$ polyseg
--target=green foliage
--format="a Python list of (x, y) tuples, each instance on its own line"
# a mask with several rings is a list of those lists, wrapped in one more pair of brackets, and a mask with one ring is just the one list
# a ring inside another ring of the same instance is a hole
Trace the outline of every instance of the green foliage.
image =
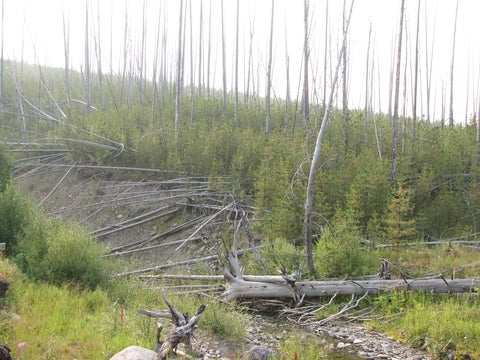
[(282, 345), (280, 351), (281, 355), (278, 359), (286, 360), (295, 359), (314, 359), (329, 358), (325, 353), (325, 347), (317, 339), (313, 340), (304, 336), (295, 336), (297, 337), (288, 338)]
[(13, 186), (7, 186), (4, 192), (0, 192), (0, 242), (6, 243), (5, 255), (9, 257), (16, 255), (18, 251), (19, 239), (21, 238), (26, 227), (30, 221), (33, 215), (33, 206), (26, 196), (22, 194)]
[(106, 286), (110, 278), (110, 265), (102, 256), (105, 250), (86, 234), (85, 230), (76, 225), (51, 219), (38, 215), (26, 226), (24, 236), (18, 246), (18, 254), (15, 259), (22, 271), (33, 279), (44, 281), (54, 284), (75, 284), (79, 286), (93, 289)]
[(375, 329), (395, 336), (419, 348), (424, 348), (439, 358), (448, 358), (448, 350), (455, 349), (458, 358), (466, 358), (475, 359), (480, 357), (480, 350), (475, 346), (480, 340), (480, 329), (478, 325), (480, 318), (478, 311), (478, 304), (466, 294), (453, 296), (441, 295), (434, 296), (430, 294), (420, 293), (393, 293), (378, 296), (374, 303), (375, 310), (383, 314), (388, 313), (392, 315), (388, 323), (384, 321), (373, 321), (372, 325)]
[(0, 193), (6, 190), (7, 186), (11, 183), (11, 178), (12, 166), (10, 162), (5, 153), (1, 151), (2, 149), (0, 148)]
[(413, 208), (410, 202), (410, 198), (408, 189), (403, 188), (402, 184), (399, 184), (397, 189), (392, 197), (388, 206), (389, 211), (386, 219), (387, 233), (386, 235), (390, 242), (395, 244), (412, 239), (416, 234), (415, 221), (412, 217), (413, 212)]
[(245, 338), (248, 324), (248, 316), (239, 312), (233, 312), (231, 306), (222, 303), (210, 302), (207, 306), (207, 308), (201, 318), (202, 327), (210, 332), (219, 336), (237, 340)]
[(325, 229), (314, 248), (314, 257), (315, 265), (318, 276), (325, 278), (345, 278), (375, 273), (376, 260), (374, 256), (360, 246), (359, 237), (359, 233), (351, 219), (339, 212), (331, 227)]
[(290, 241), (284, 239), (278, 238), (271, 241), (261, 249), (261, 254), (269, 269), (285, 269), (288, 271), (293, 271), (304, 266), (304, 262), (305, 252), (303, 247), (296, 246)]

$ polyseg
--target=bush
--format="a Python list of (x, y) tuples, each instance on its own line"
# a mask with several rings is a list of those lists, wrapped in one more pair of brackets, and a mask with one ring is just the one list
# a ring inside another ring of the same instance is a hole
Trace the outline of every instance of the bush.
[(1, 152), (0, 153), (0, 192), (1, 192), (5, 191), (8, 185), (10, 184), (11, 180), (11, 176), (12, 166), (5, 155)]
[(34, 208), (29, 200), (24, 196), (13, 186), (7, 186), (4, 191), (0, 193), (0, 242), (6, 243), (5, 255), (8, 257), (14, 256), (17, 252), (18, 243), (19, 239), (22, 235), (23, 230), (29, 222), (32, 216)]
[(110, 277), (109, 264), (101, 257), (105, 250), (93, 241), (83, 229), (76, 225), (63, 223), (57, 220), (53, 220), (39, 215), (27, 226), (24, 237), (19, 244), (19, 253), (16, 259), (19, 266), (28, 276), (36, 280), (45, 281), (56, 285), (65, 284), (74, 284), (82, 287), (94, 289), (98, 287), (103, 287), (107, 285)]
[(346, 218), (337, 218), (333, 230), (329, 228), (325, 229), (323, 234), (314, 248), (314, 257), (316, 269), (319, 276), (325, 278), (345, 278), (369, 274), (376, 272), (376, 259), (368, 252), (361, 248), (358, 233), (351, 221)]

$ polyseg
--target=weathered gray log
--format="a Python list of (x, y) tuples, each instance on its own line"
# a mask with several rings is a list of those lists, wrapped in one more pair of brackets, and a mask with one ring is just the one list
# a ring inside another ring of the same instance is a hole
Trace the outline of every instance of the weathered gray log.
[(360, 280), (356, 281), (352, 280), (328, 281), (298, 281), (293, 284), (294, 290), (292, 292), (292, 284), (282, 283), (277, 283), (278, 277), (272, 277), (275, 282), (259, 281), (248, 281), (242, 278), (229, 276), (227, 282), (225, 290), (220, 296), (225, 299), (252, 298), (292, 298), (293, 295), (303, 297), (329, 297), (335, 295), (362, 295), (366, 293), (375, 294), (393, 290), (416, 291), (422, 291), (436, 293), (463, 293), (476, 292), (476, 288), (480, 287), (480, 279), (463, 279), (447, 280), (443, 278), (426, 279), (392, 280)]

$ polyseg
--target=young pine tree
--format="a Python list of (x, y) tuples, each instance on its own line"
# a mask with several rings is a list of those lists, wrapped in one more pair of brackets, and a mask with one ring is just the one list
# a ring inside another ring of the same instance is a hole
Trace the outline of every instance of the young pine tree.
[(387, 237), (391, 243), (396, 244), (412, 239), (416, 233), (415, 219), (412, 217), (413, 207), (410, 202), (409, 191), (400, 184), (394, 194), (388, 206), (388, 213), (386, 221)]

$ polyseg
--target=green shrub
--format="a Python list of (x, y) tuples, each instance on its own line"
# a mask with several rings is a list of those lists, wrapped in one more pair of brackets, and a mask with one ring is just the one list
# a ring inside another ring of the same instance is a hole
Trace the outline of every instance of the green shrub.
[(10, 184), (11, 180), (11, 176), (12, 166), (8, 160), (4, 153), (0, 152), (0, 192), (1, 192), (5, 191), (8, 185)]
[(34, 279), (48, 282), (56, 285), (68, 283), (75, 284), (81, 287), (93, 289), (107, 285), (110, 277), (109, 264), (101, 257), (105, 250), (93, 241), (82, 228), (73, 224), (67, 224), (39, 215), (27, 226), (24, 237), (19, 244), (19, 253), (16, 259), (19, 266), (27, 275)]
[(219, 336), (234, 339), (241, 339), (245, 336), (248, 324), (248, 316), (239, 312), (233, 310), (228, 305), (215, 302), (211, 302), (207, 307), (204, 314), (201, 319), (201, 323), (203, 328)]
[(7, 186), (4, 191), (0, 193), (0, 242), (6, 243), (5, 255), (8, 257), (14, 256), (17, 252), (18, 243), (19, 239), (22, 235), (23, 230), (29, 222), (33, 213), (33, 207), (30, 201), (13, 186)]
[(334, 224), (334, 228), (326, 228), (314, 248), (314, 257), (317, 274), (321, 277), (326, 278), (342, 278), (358, 276), (376, 272), (375, 266), (376, 260), (371, 254), (360, 246), (359, 235), (354, 226), (348, 218), (337, 218)]
[(293, 271), (300, 268), (304, 264), (305, 258), (303, 248), (299, 248), (290, 242), (280, 238), (277, 238), (262, 249), (261, 253), (267, 263), (268, 267), (273, 270), (278, 270), (284, 268), (288, 271)]

